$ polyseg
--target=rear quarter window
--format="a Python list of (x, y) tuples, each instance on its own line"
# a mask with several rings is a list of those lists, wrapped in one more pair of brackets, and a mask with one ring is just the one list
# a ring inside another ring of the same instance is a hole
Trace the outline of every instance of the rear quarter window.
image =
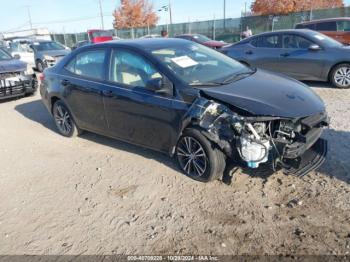
[(295, 28), (298, 29), (305, 29), (316, 30), (316, 25), (314, 24), (297, 24)]
[(335, 21), (331, 22), (321, 22), (316, 24), (316, 30), (319, 31), (337, 31), (337, 25)]

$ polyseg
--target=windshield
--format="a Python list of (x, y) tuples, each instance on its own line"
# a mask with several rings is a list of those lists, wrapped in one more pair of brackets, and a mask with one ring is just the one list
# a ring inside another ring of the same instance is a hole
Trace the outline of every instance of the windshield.
[(37, 42), (33, 44), (34, 48), (39, 51), (43, 51), (58, 50), (63, 50), (66, 48), (60, 44), (56, 42)]
[(94, 38), (99, 37), (112, 37), (113, 35), (111, 32), (107, 31), (96, 31), (92, 33), (92, 37)]
[(199, 34), (197, 35), (193, 35), (193, 38), (202, 43), (210, 41), (212, 41), (211, 39), (203, 35), (199, 35)]
[(191, 42), (184, 44), (171, 46), (166, 48), (150, 50), (151, 52), (160, 62), (166, 66), (185, 82), (190, 85), (203, 85), (212, 86), (226, 83), (228, 78), (252, 72), (252, 70), (238, 62), (212, 49), (193, 42)]
[(339, 47), (343, 46), (343, 44), (323, 34), (315, 32), (313, 32), (313, 38), (317, 39), (319, 41), (324, 45), (327, 47), (333, 48), (334, 47)]
[(11, 55), (4, 50), (0, 48), (0, 60), (8, 60), (12, 59)]

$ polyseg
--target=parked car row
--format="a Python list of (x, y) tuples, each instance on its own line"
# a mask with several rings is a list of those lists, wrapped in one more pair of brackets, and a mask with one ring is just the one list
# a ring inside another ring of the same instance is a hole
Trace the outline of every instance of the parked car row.
[[(348, 55), (350, 48), (318, 32), (305, 29), (263, 33), (230, 45), (220, 42), (214, 42), (201, 35), (182, 35), (173, 39), (159, 38), (124, 41), (110, 41), (82, 46), (58, 60), (55, 66), (46, 68), (41, 78), (40, 92), (44, 103), (52, 115), (58, 130), (63, 136), (72, 137), (86, 130), (166, 153), (175, 158), (181, 170), (189, 177), (204, 182), (221, 178), (228, 162), (254, 169), (262, 165), (270, 165), (272, 172), (281, 169), (288, 174), (302, 176), (317, 168), (324, 162), (327, 151), (327, 141), (321, 138), (323, 128), (328, 126), (329, 122), (324, 103), (309, 87), (293, 79), (306, 80), (330, 81), (337, 87), (346, 88), (350, 86), (350, 65)], [(285, 77), (279, 73), (286, 74), (293, 78)]]

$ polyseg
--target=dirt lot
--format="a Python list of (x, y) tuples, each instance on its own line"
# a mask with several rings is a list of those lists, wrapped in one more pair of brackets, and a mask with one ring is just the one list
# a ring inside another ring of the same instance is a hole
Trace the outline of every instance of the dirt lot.
[(280, 173), (270, 176), (263, 171), (253, 173), (246, 170), (236, 172), (230, 185), (219, 182), (204, 184), (193, 181), (181, 174), (171, 159), (164, 155), (89, 133), (75, 139), (67, 139), (57, 134), (53, 121), (41, 102), (39, 95), (0, 104), (0, 254), (216, 254), (350, 254), (350, 90), (336, 90), (322, 84), (313, 83), (314, 89), (326, 102), (331, 119), (331, 128), (323, 134), (329, 141), (329, 154), (326, 162), (319, 171), (310, 174), (302, 179), (286, 176)]

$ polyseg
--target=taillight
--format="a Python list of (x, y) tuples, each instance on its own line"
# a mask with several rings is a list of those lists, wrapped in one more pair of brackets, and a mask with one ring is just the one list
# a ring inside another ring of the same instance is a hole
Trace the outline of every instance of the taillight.
[(39, 79), (42, 83), (45, 79), (45, 77), (44, 73), (40, 73), (39, 75)]

